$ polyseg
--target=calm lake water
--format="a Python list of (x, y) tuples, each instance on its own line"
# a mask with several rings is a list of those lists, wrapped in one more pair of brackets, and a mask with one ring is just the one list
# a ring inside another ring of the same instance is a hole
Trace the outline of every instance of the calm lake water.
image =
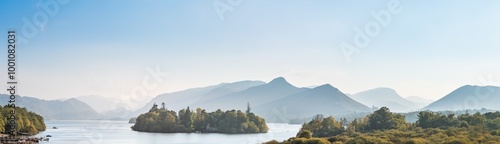
[[(129, 124), (128, 121), (112, 121), (90, 120), (85, 120), (83, 121), (46, 121), (47, 130), (37, 135), (38, 136), (53, 135), (49, 142), (41, 142), (44, 143), (79, 144), (157, 144), (163, 144), (167, 143), (172, 144), (225, 144), (223, 143), (232, 144), (236, 143), (251, 144), (260, 143), (275, 139), (281, 141), (296, 135), (302, 125), (295, 125), (276, 123), (268, 123), (269, 130), (268, 133), (258, 134), (199, 134), (193, 133), (189, 134), (179, 133), (172, 134), (158, 133), (149, 133), (132, 131), (130, 128), (133, 124)], [(59, 129), (53, 129), (54, 126)]]

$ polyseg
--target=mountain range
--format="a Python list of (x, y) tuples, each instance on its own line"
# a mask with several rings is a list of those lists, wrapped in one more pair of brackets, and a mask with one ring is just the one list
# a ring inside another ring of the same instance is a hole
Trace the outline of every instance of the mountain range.
[(251, 87), (242, 91), (219, 96), (217, 98), (206, 101), (198, 102), (196, 106), (200, 106), (206, 108), (210, 110), (219, 109), (227, 110), (232, 109), (236, 109), (245, 110), (247, 106), (247, 103), (249, 103), (253, 106), (258, 106), (277, 100), (281, 99), (293, 94), (304, 91), (309, 90), (309, 88), (299, 88), (294, 86), (289, 83), (282, 77), (278, 77), (269, 82), (269, 83)]
[[(100, 117), (100, 114), (98, 113), (88, 105), (85, 103), (73, 98), (68, 99), (63, 101), (59, 100), (44, 100), (31, 97), (23, 96), (16, 96), (16, 100), (15, 104), (19, 107), (26, 107), (28, 110), (39, 114), (47, 120), (77, 120), (96, 119)], [(11, 95), (0, 94), (0, 105), (7, 105)]]
[[(261, 81), (239, 81), (241, 82), (227, 83), (223, 83), (216, 85), (209, 86), (197, 88), (194, 88), (176, 92), (163, 94), (159, 95), (154, 98), (144, 106), (132, 113), (132, 116), (137, 116), (142, 113), (149, 111), (153, 104), (157, 104), (166, 103), (166, 108), (173, 110), (179, 110), (190, 106), (194, 108), (203, 105), (203, 102), (209, 101), (225, 95), (230, 94), (241, 91), (247, 89), (251, 87), (258, 86), (265, 83)], [(202, 107), (208, 110), (209, 108)]]
[(444, 110), (454, 110), (477, 109), (481, 109), (483, 108), (496, 110), (500, 110), (500, 104), (499, 106), (500, 98), (500, 87), (494, 86), (483, 86), (465, 85), (453, 91), (442, 98), (438, 100), (423, 108), (423, 110), (441, 111)]
[(316, 114), (333, 115), (344, 114), (358, 112), (369, 112), (371, 109), (347, 96), (339, 90), (328, 84), (312, 88), (301, 88), (294, 86), (288, 82), (282, 77), (278, 77), (267, 83), (260, 81), (243, 81), (231, 83), (227, 83), (199, 88), (195, 88), (177, 92), (164, 94), (160, 95), (155, 98), (144, 107), (133, 113), (137, 115), (148, 111), (154, 103), (159, 105), (164, 102), (168, 109), (178, 110), (189, 106), (193, 108), (200, 107), (212, 111), (217, 109), (228, 110), (232, 109), (245, 110), (248, 103), (252, 107), (252, 111), (257, 114), (262, 116), (272, 122), (286, 122), (290, 119), (301, 119), (311, 117)]
[(75, 98), (87, 104), (95, 110), (96, 112), (101, 113), (108, 112), (114, 110), (114, 109), (111, 104), (113, 103), (114, 99), (112, 98), (101, 96), (94, 95), (90, 95), (86, 96), (80, 96)]
[[(391, 88), (377, 88), (360, 92), (352, 95), (347, 95), (343, 92), (329, 84), (326, 84), (312, 88), (300, 88), (291, 84), (282, 77), (278, 77), (267, 83), (260, 81), (244, 81), (215, 85), (159, 95), (142, 108), (132, 113), (132, 117), (148, 111), (154, 103), (159, 105), (164, 101), (168, 109), (179, 110), (189, 106), (193, 108), (200, 107), (212, 111), (217, 109), (228, 110), (233, 109), (246, 110), (248, 103), (253, 112), (262, 116), (272, 122), (284, 122), (294, 119), (300, 119), (309, 118), (316, 114), (331, 115), (343, 115), (355, 113), (365, 113), (374, 110), (370, 107), (387, 107), (396, 112), (407, 112), (425, 110), (452, 110), (475, 109), (487, 108), (490, 109), (500, 109), (494, 102), (500, 100), (500, 88), (491, 86), (465, 86), (458, 89), (450, 94), (427, 106), (430, 100), (423, 99), (415, 96), (404, 98)], [(464, 105), (464, 101), (469, 102), (472, 94), (489, 92), (494, 91), (488, 99), (483, 100), (474, 106)], [(455, 109), (450, 107), (450, 104), (463, 104)]]
[[(293, 119), (303, 120), (318, 114), (338, 116), (371, 112), (373, 107), (387, 107), (396, 112), (407, 112), (424, 110), (441, 111), (451, 110), (484, 109), (500, 110), (498, 103), (500, 99), (500, 87), (492, 86), (479, 86), (467, 85), (460, 87), (438, 100), (433, 102), (415, 96), (404, 98), (391, 88), (377, 88), (360, 92), (352, 95), (348, 95), (329, 84), (312, 87), (300, 88), (290, 84), (284, 77), (278, 77), (267, 83), (262, 81), (241, 81), (188, 89), (181, 91), (158, 95), (138, 110), (131, 111), (123, 107), (112, 108), (110, 104), (114, 99), (101, 96), (83, 96), (61, 100), (46, 100), (25, 96), (16, 96), (16, 106), (25, 107), (29, 110), (39, 114), (49, 120), (74, 120), (97, 119), (127, 119), (148, 111), (155, 104), (165, 103), (167, 109), (178, 111), (189, 106), (193, 109), (200, 107), (210, 111), (218, 109), (226, 110), (235, 109), (245, 111), (249, 103), (251, 111), (261, 116), (270, 122), (288, 122)], [(0, 94), (0, 104), (5, 106), (8, 102), (8, 95)]]

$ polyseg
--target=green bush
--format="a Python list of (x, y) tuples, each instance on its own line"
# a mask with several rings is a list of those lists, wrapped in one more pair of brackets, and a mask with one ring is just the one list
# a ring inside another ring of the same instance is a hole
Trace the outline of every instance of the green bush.
[(300, 132), (299, 133), (298, 137), (301, 138), (306, 138), (307, 139), (312, 137), (312, 135), (311, 131), (307, 130), (303, 130)]
[(281, 143), (275, 140), (273, 140), (269, 141), (262, 144), (279, 144)]
[(407, 141), (403, 143), (405, 144), (425, 144), (430, 143), (426, 140), (421, 138), (412, 138)]
[(499, 135), (500, 134), (498, 130), (491, 130), (490, 133), (492, 135)]
[(332, 144), (329, 141), (323, 138), (308, 138), (310, 139), (302, 138), (297, 138), (290, 141), (290, 144)]
[(350, 144), (376, 144), (387, 143), (391, 143), (387, 141), (376, 137), (366, 136), (357, 136), (359, 137), (355, 137), (355, 138), (350, 140), (345, 143)]

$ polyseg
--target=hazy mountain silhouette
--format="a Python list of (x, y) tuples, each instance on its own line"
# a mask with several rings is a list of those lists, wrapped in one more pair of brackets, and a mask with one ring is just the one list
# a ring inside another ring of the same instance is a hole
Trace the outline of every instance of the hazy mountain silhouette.
[(416, 110), (420, 109), (419, 105), (402, 97), (394, 90), (390, 88), (377, 88), (369, 90), (368, 90), (357, 93), (352, 95), (351, 98), (361, 103), (370, 107), (374, 106), (379, 108), (384, 106), (389, 108), (391, 111), (398, 112), (407, 112)]
[(456, 110), (475, 109), (479, 109), (484, 108), (489, 109), (500, 110), (500, 87), (494, 86), (481, 86), (465, 85), (453, 91), (447, 95), (440, 99), (432, 103), (423, 109), (426, 110), (440, 111), (445, 110)]
[(115, 120), (129, 120), (130, 118), (130, 114), (133, 112), (124, 107), (120, 107), (110, 111), (104, 112), (100, 118), (102, 119)]
[(423, 97), (413, 96), (408, 96), (410, 97), (406, 97), (404, 98), (416, 104), (420, 107), (424, 107), (435, 101), (436, 100), (421, 98)]
[(221, 96), (227, 95), (233, 93), (239, 92), (255, 86), (266, 84), (265, 82), (259, 81), (242, 81), (238, 82), (230, 83), (225, 83), (222, 85), (208, 92), (205, 96), (201, 98), (202, 101), (209, 100), (217, 98)]
[(269, 83), (249, 88), (240, 92), (238, 92), (218, 97), (218, 98), (205, 102), (199, 103), (201, 107), (205, 108), (209, 110), (222, 109), (224, 110), (233, 109), (245, 110), (248, 102), (249, 103), (254, 106), (258, 106), (269, 102), (277, 100), (296, 93), (308, 90), (308, 88), (299, 88), (294, 86), (289, 83), (282, 77), (278, 77), (269, 82)]
[(348, 114), (358, 112), (368, 112), (372, 110), (370, 108), (352, 99), (337, 89), (328, 84), (320, 86), (313, 88), (315, 89), (310, 89), (278, 99), (260, 106), (256, 106), (253, 109), (254, 112), (264, 117), (267, 121), (276, 122), (288, 122), (292, 119), (301, 119), (311, 117), (317, 114), (322, 114), (326, 116), (331, 115), (337, 115)]
[[(92, 119), (96, 119), (101, 116), (93, 109), (89, 105), (74, 98), (62, 101), (58, 100), (45, 100), (24, 96), (16, 96), (16, 100), (15, 104), (19, 107), (26, 107), (30, 111), (37, 113), (44, 117), (44, 119), (49, 120), (55, 119), (58, 120), (79, 120)], [(8, 104), (9, 96), (10, 95), (0, 94), (0, 104), (4, 106)]]
[(114, 99), (112, 98), (102, 96), (91, 95), (87, 96), (80, 96), (75, 98), (87, 104), (99, 113), (103, 113), (111, 111), (117, 109), (112, 106)]

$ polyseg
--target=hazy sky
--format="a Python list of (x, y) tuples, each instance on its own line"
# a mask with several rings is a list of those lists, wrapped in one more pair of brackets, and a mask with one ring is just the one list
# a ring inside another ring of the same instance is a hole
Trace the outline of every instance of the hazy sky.
[[(12, 28), (17, 30), (19, 36), (27, 38), (28, 42), (18, 45), (19, 94), (51, 99), (74, 97), (84, 95), (100, 95), (114, 97), (129, 95), (134, 88), (141, 87), (143, 78), (149, 75), (146, 69), (158, 67), (169, 75), (156, 88), (146, 91), (150, 96), (189, 88), (243, 80), (262, 80), (267, 82), (280, 75), (296, 86), (320, 85), (328, 82), (348, 94), (378, 87), (391, 87), (403, 96), (419, 96), (436, 100), (464, 84), (483, 85), (489, 84), (500, 85), (500, 1), (492, 0), (475, 3), (468, 1), (445, 0), (441, 1), (400, 1), (400, 13), (391, 15), (389, 23), (384, 27), (380, 27), (378, 35), (370, 37), (370, 44), (347, 60), (339, 45), (344, 42), (352, 45), (358, 28), (365, 32), (365, 25), (377, 22), (371, 13), (389, 10), (390, 0), (366, 1), (301, 0), (243, 0), (239, 3), (230, 3), (225, 0), (188, 1), (184, 0), (135, 0), (66, 0), (58, 2), (54, 0), (1, 0), (0, 5), (0, 40), (0, 44), (6, 49), (6, 31)], [(224, 12), (221, 20), (213, 3), (233, 11)], [(36, 26), (37, 33), (24, 30), (30, 23)], [(6, 50), (1, 50), (2, 58), (6, 58)], [(6, 60), (0, 66), (6, 70)], [(0, 83), (5, 84), (6, 77), (2, 77)], [(44, 3), (54, 3), (47, 8)]]

